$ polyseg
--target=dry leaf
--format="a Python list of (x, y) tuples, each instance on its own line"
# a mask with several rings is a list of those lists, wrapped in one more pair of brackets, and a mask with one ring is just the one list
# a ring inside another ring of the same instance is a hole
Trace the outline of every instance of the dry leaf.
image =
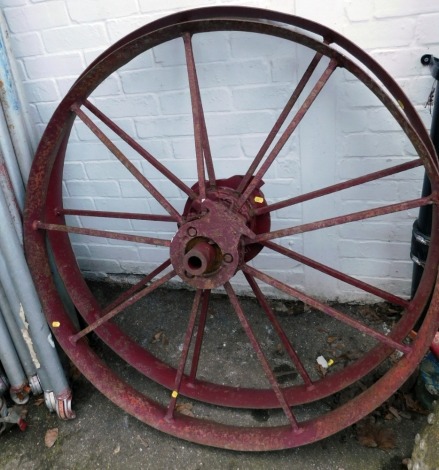
[(402, 419), (397, 409), (392, 406), (389, 406), (389, 412), (398, 420), (396, 421), (401, 421)]
[(420, 414), (428, 415), (429, 411), (425, 409), (416, 401), (413, 398), (410, 394), (404, 394), (403, 396), (405, 404), (406, 409)]
[(404, 411), (399, 411), (399, 415), (403, 418), (406, 419), (410, 419), (413, 417), (410, 415), (411, 414)]
[(158, 331), (160, 332), (155, 333), (153, 337), (152, 342), (155, 343), (160, 341), (162, 336), (164, 335), (163, 331)]
[(322, 333), (330, 333), (328, 332), (330, 331), (325, 328), (321, 327), (317, 327), (317, 331), (321, 332)]
[(141, 443), (145, 448), (148, 448), (149, 447), (149, 443), (143, 439), (140, 435), (137, 435), (136, 437)]
[(320, 377), (325, 377), (328, 371), (328, 369), (323, 367), (319, 364), (316, 364), (315, 366)]
[(356, 428), (357, 438), (360, 444), (367, 447), (377, 448), (384, 449), (392, 449), (396, 447), (396, 441), (394, 432), (391, 429), (380, 426), (373, 423), (367, 423), (365, 424), (359, 423)]
[(380, 320), (378, 313), (374, 310), (373, 306), (367, 305), (363, 305), (361, 306), (357, 306), (356, 309), (356, 313), (366, 318), (371, 321), (376, 321)]
[(163, 331), (158, 331), (160, 332), (155, 333), (152, 340), (152, 343), (156, 343), (159, 342), (166, 346), (169, 344), (169, 341)]
[(45, 435), (45, 440), (44, 440), (46, 447), (51, 448), (55, 443), (58, 437), (58, 428), (52, 428), (47, 431)]
[(283, 356), (285, 352), (283, 347), (281, 343), (278, 343), (275, 349), (275, 354), (279, 356)]
[(338, 339), (336, 336), (328, 336), (326, 340), (328, 344), (332, 344), (334, 342)]
[(377, 439), (378, 447), (381, 449), (394, 449), (396, 446), (396, 438), (394, 433), (393, 430), (386, 428), (381, 428), (378, 432)]
[(39, 406), (45, 403), (45, 398), (43, 397), (38, 397), (40, 398), (36, 398), (33, 403), (35, 406)]
[(394, 308), (388, 307), (387, 309), (387, 313), (393, 314), (400, 313), (400, 310)]
[(113, 454), (118, 454), (120, 451), (120, 445), (118, 444), (115, 449), (114, 448)]
[(193, 405), (190, 403), (179, 403), (181, 404), (177, 404), (175, 408), (177, 412), (189, 416), (194, 416), (193, 411), (192, 413)]
[(366, 447), (369, 447), (374, 448), (378, 446), (374, 436), (373, 436), (366, 434), (362, 434), (358, 436), (358, 440), (360, 444)]

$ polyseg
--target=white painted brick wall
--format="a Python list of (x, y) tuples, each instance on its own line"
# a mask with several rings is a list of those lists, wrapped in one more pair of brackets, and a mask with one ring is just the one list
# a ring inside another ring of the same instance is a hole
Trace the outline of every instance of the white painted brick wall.
[[(429, 127), (431, 118), (424, 106), (433, 81), (419, 60), (423, 53), (439, 54), (439, 7), (436, 0), (288, 0), (248, 0), (240, 3), (230, 0), (167, 0), (0, 0), (8, 26), (34, 125), (40, 136), (54, 109), (82, 70), (115, 41), (147, 22), (178, 10), (203, 6), (238, 4), (272, 9), (299, 15), (324, 24), (346, 36), (371, 54), (398, 81)], [(216, 33), (194, 37), (194, 49), (212, 151), (217, 162), (218, 177), (227, 177), (245, 172), (313, 54), (301, 47), (277, 39), (238, 33)], [(271, 202), (413, 159), (413, 150), (388, 112), (370, 92), (346, 72), (337, 70), (266, 177), (263, 189)], [(142, 54), (103, 83), (93, 94), (95, 104), (189, 185), (195, 182), (194, 146), (183, 42), (175, 40)], [(411, 263), (409, 253), (411, 226), (417, 210), (328, 229), (282, 240), (281, 244), (399, 295), (408, 295), (410, 290)], [(64, 173), (65, 206), (85, 209), (165, 213), (163, 209), (94, 137), (87, 127), (80, 123), (73, 130)], [(423, 169), (417, 169), (410, 172), (273, 213), (272, 228), (276, 229), (419, 196)], [(72, 242), (82, 268), (87, 271), (114, 273), (144, 273), (165, 259), (166, 249), (74, 235)], [(283, 280), (319, 296), (334, 299), (355, 300), (368, 298), (356, 290), (272, 253), (263, 251), (253, 264)], [(73, 218), (71, 222), (85, 226), (167, 237), (173, 236), (170, 224), (156, 224), (154, 228), (141, 221)], [(164, 178), (117, 138), (118, 145), (180, 211), (185, 202), (180, 190), (164, 183)]]

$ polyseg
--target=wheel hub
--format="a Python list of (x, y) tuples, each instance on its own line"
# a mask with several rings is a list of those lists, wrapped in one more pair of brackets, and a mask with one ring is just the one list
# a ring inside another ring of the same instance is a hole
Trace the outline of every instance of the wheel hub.
[[(183, 281), (196, 288), (211, 289), (222, 285), (233, 277), (242, 262), (251, 259), (262, 249), (261, 245), (252, 246), (250, 251), (244, 244), (241, 237), (253, 238), (262, 231), (268, 231), (270, 224), (270, 215), (254, 216), (254, 208), (266, 203), (264, 197), (259, 188), (255, 190), (250, 202), (245, 204), (239, 211), (234, 210), (237, 197), (234, 191), (242, 180), (242, 176), (234, 176), (226, 180), (217, 180), (215, 188), (208, 188), (205, 201), (189, 200), (184, 208), (185, 223), (180, 226), (171, 243), (170, 252), (171, 261), (174, 268)], [(198, 193), (197, 183), (192, 189)]]
[(207, 199), (200, 206), (200, 214), (190, 216), (189, 220), (180, 227), (172, 241), (170, 249), (171, 261), (176, 272), (184, 281), (196, 288), (211, 289), (219, 286), (230, 280), (237, 270), (244, 255), (244, 249), (240, 238), (244, 235), (249, 238), (254, 238), (255, 234), (247, 227), (245, 219), (239, 214), (234, 213), (220, 202)]

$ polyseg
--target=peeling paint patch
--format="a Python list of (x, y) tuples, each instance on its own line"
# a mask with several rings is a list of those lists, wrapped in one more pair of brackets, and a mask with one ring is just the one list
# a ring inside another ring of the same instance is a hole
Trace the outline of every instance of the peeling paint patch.
[(55, 346), (52, 335), (49, 332), (48, 338), (47, 338), (49, 343), (53, 349), (54, 347), (55, 349)]
[(26, 319), (23, 307), (20, 303), (20, 309), (19, 314), (20, 318), (22, 321), (24, 328), (21, 328), (22, 335), (27, 345), (30, 352), (31, 357), (34, 364), (37, 369), (41, 368), (41, 366), (36, 353), (34, 349), (32, 340), (29, 333), (29, 325)]

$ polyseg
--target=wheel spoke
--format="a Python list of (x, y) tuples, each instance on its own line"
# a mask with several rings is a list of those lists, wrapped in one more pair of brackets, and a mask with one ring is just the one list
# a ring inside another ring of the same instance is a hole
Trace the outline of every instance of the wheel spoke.
[(189, 381), (193, 382), (195, 380), (198, 368), (199, 361), (204, 335), (205, 326), (207, 317), (208, 308), (210, 297), (210, 290), (204, 290), (202, 298), (201, 309), (198, 325), (193, 354), (191, 368), (189, 376)]
[(49, 224), (38, 221), (34, 221), (34, 229), (42, 229), (50, 231), (54, 231), (72, 233), (82, 235), (113, 239), (128, 241), (159, 246), (164, 246), (169, 247), (171, 243), (169, 240), (142, 236), (110, 231), (85, 228), (69, 226), (60, 224)]
[(426, 197), (379, 207), (322, 220), (309, 223), (303, 224), (288, 228), (265, 233), (258, 235), (253, 239), (246, 242), (248, 244), (261, 242), (283, 237), (317, 230), (334, 226), (389, 214), (396, 212), (407, 210), (427, 205), (432, 204), (432, 196)]
[(273, 390), (280, 404), (292, 427), (296, 431), (300, 430), (296, 419), (293, 414), (279, 385), (264, 353), (242, 309), (238, 299), (230, 283), (228, 281), (224, 286), (230, 301), (251, 344), (259, 360)]
[(411, 347), (398, 342), (373, 329), (337, 310), (303, 293), (298, 290), (263, 273), (247, 265), (245, 265), (242, 269), (244, 273), (248, 274), (277, 289), (303, 302), (307, 305), (320, 311), (340, 321), (388, 346), (407, 354), (411, 351)]
[(276, 210), (281, 209), (300, 203), (320, 197), (369, 182), (418, 167), (423, 165), (421, 159), (417, 159), (393, 167), (364, 175), (363, 176), (339, 183), (323, 188), (279, 202), (256, 209), (255, 213), (259, 215)]
[(408, 301), (376, 287), (354, 278), (332, 268), (307, 257), (291, 250), (271, 242), (264, 242), (263, 245), (270, 249), (290, 258), (331, 276), (346, 283), (356, 287), (383, 299), (384, 300), (391, 303), (405, 308), (409, 305)]
[(192, 109), (197, 167), (199, 189), (201, 199), (205, 199), (206, 193), (205, 168), (204, 163), (206, 166), (210, 186), (215, 187), (215, 176), (208, 138), (199, 85), (194, 57), (192, 45), (192, 37), (190, 33), (185, 33), (183, 37), (188, 75)]
[(171, 216), (167, 215), (151, 214), (133, 213), (125, 212), (101, 211), (86, 210), (72, 209), (55, 209), (56, 215), (72, 215), (88, 217), (93, 217), (112, 218), (134, 220), (160, 221), (163, 222), (176, 222), (175, 218)]
[(149, 181), (106, 135), (101, 131), (85, 113), (81, 110), (77, 104), (76, 104), (71, 107), (71, 109), (81, 120), (111, 152), (139, 182), (162, 206), (166, 211), (178, 221), (181, 222), (181, 217), (177, 211), (168, 201)]
[(197, 196), (195, 192), (191, 189), (173, 173), (162, 164), (151, 154), (131, 137), (122, 129), (118, 126), (95, 106), (90, 101), (86, 100), (83, 105), (107, 126), (148, 162), (158, 171), (161, 173), (192, 199), (196, 199)]
[(200, 305), (200, 302), (203, 295), (203, 290), (199, 289), (196, 292), (191, 311), (188, 326), (185, 335), (182, 352), (174, 383), (174, 388), (171, 395), (171, 399), (167, 410), (165, 419), (172, 419), (175, 408), (177, 398), (179, 393), (190, 346), (194, 332), (195, 324)]
[(134, 295), (142, 288), (146, 286), (154, 278), (162, 272), (171, 265), (170, 258), (163, 263), (142, 279), (140, 281), (124, 292), (103, 309), (102, 314), (104, 315), (108, 313), (112, 310), (116, 308), (123, 303), (127, 301)]
[(245, 273), (245, 276), (255, 295), (258, 301), (262, 307), (276, 331), (282, 343), (290, 358), (306, 385), (311, 386), (313, 385), (312, 381), (307, 372), (303, 364), (280, 324), (262, 292), (255, 280), (251, 275)]
[(280, 129), (284, 123), (296, 102), (312, 75), (322, 57), (322, 53), (316, 53), (307, 68), (284, 108), (275, 123), (252, 163), (243, 178), (236, 191), (240, 194), (245, 189), (268, 149), (274, 140)]
[(333, 58), (307, 97), (298, 111), (277, 142), (272, 150), (243, 193), (240, 197), (236, 204), (236, 209), (239, 210), (257, 187), (259, 186), (264, 176), (279, 153), (301, 121), (327, 82), (337, 66), (337, 61)]
[(170, 280), (177, 274), (172, 270), (167, 274), (155, 281), (150, 285), (110, 310), (103, 316), (98, 319), (76, 334), (71, 336), (69, 338), (72, 343), (76, 343), (80, 339), (100, 326), (107, 322), (126, 308), (138, 301), (158, 288)]

